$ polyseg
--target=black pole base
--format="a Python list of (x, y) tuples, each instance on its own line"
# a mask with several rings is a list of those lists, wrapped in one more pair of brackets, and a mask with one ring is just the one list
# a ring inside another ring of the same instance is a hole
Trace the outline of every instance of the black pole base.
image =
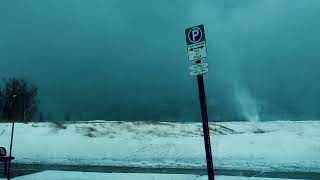
[(197, 75), (198, 86), (199, 90), (199, 95), (201, 111), (203, 127), (204, 139), (206, 155), (207, 166), (208, 174), (208, 179), (210, 180), (214, 180), (214, 172), (212, 156), (211, 148), (210, 137), (209, 127), (207, 110), (205, 93), (205, 89), (204, 84), (203, 75)]

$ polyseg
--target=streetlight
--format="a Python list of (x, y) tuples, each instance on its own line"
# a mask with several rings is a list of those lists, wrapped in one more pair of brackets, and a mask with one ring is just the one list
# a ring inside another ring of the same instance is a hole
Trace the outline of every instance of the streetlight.
[[(25, 119), (25, 111), (24, 96), (21, 96), (22, 93), (20, 92), (17, 93), (12, 95), (12, 97), (14, 101), (15, 112), (13, 113), (15, 113), (15, 117), (14, 118), (18, 118), (24, 121)], [(15, 120), (17, 119), (13, 119)]]
[[(12, 126), (11, 137), (10, 148), (9, 157), (10, 161), (9, 159), (8, 169), (7, 180), (10, 180), (10, 171), (11, 167), (12, 153), (13, 137), (14, 133), (14, 129), (15, 121), (16, 119), (13, 119)], [(12, 97), (14, 101), (14, 106), (12, 107), (16, 107), (16, 98), (22, 93), (20, 91), (19, 93), (12, 95)], [(24, 101), (23, 103), (23, 121), (24, 119)], [(11, 109), (14, 110), (16, 111), (16, 108), (15, 109)], [(21, 97), (20, 95), (19, 97)], [(15, 118), (15, 116), (13, 117)]]

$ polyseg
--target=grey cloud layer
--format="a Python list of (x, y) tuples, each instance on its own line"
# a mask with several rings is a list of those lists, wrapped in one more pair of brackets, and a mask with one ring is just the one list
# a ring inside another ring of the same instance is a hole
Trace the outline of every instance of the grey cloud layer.
[(39, 85), (41, 93), (41, 109), (46, 112), (51, 111), (60, 119), (64, 113), (71, 113), (78, 118), (103, 119), (153, 119), (176, 120), (197, 120), (198, 116), (197, 92), (195, 79), (188, 76), (184, 36), (184, 31), (186, 27), (203, 23), (206, 29), (210, 67), (210, 73), (206, 75), (207, 91), (210, 113), (213, 120), (248, 119), (243, 106), (253, 106), (244, 99), (252, 99), (260, 116), (264, 119), (291, 118), (295, 117), (300, 119), (319, 118), (320, 113), (317, 109), (318, 103), (315, 99), (320, 96), (317, 78), (319, 76), (320, 36), (316, 33), (320, 31), (319, 14), (320, 3), (316, 1), (269, 0), (255, 1), (250, 0), (242, 1), (208, 1), (175, 1), (105, 1), (101, 0), (93, 1), (76, 0), (62, 1), (46, 1), (40, 0), (0, 2), (0, 77), (25, 77)]

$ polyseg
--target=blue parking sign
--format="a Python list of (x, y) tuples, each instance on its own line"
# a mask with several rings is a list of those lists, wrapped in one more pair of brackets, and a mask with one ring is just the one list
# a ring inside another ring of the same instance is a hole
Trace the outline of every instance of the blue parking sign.
[(186, 40), (187, 45), (195, 44), (206, 40), (205, 39), (204, 27), (202, 24), (200, 25), (189, 28), (185, 30)]
[(185, 31), (185, 36), (187, 45), (187, 49), (188, 59), (191, 61), (195, 61), (199, 60), (204, 59), (207, 57), (207, 49), (206, 45), (205, 36), (204, 25), (200, 25), (188, 28)]
[(193, 28), (189, 30), (188, 37), (190, 42), (194, 43), (198, 43), (201, 39), (202, 35), (202, 30), (198, 27), (193, 27)]

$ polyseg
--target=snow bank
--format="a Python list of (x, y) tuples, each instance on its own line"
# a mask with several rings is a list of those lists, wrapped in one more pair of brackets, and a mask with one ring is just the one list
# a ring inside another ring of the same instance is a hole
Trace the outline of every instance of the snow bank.
[[(26, 124), (20, 123), (16, 124), (13, 154), (16, 158), (15, 163), (50, 163), (57, 164), (90, 165), (133, 166), (174, 167), (188, 167), (205, 168), (205, 155), (201, 123), (163, 123), (141, 122), (113, 122), (97, 121), (91, 122), (62, 124), (48, 123), (30, 123)], [(270, 170), (305, 171), (320, 171), (320, 121), (309, 121), (299, 122), (284, 121), (280, 122), (234, 122), (210, 124), (212, 146), (215, 168)], [(0, 124), (0, 143), (9, 149), (10, 135), (11, 128), (10, 124)]]

